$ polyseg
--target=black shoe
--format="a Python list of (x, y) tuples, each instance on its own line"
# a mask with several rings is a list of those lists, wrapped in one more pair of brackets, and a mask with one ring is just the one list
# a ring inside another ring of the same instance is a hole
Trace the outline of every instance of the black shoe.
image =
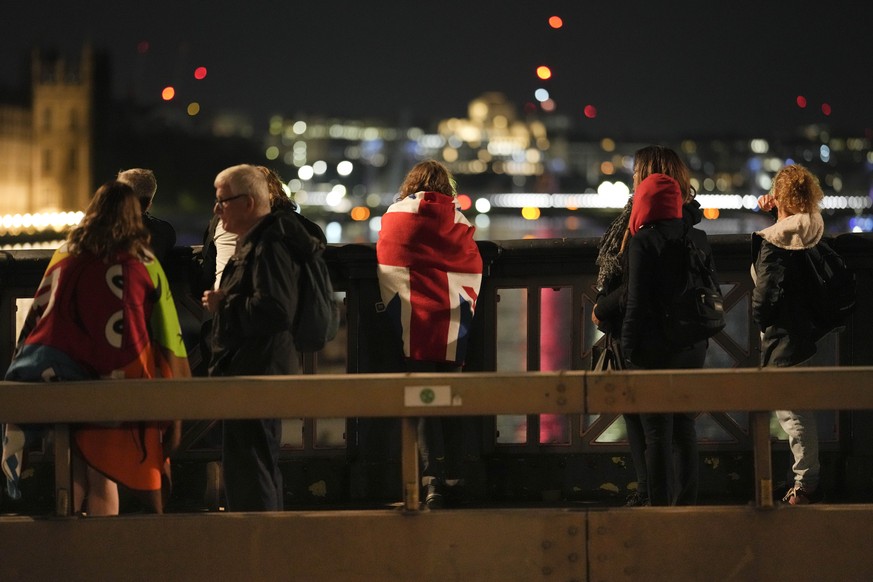
[(424, 505), (429, 509), (442, 509), (444, 506), (444, 497), (441, 486), (435, 483), (432, 483), (426, 486), (425, 491)]
[(642, 495), (639, 491), (635, 491), (635, 492), (628, 496), (626, 500), (625, 506), (630, 507), (649, 506), (650, 504), (649, 500), (647, 495)]

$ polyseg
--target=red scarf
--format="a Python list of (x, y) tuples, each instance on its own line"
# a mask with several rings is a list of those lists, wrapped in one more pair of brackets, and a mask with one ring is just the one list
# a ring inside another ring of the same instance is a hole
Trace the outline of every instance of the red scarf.
[(674, 179), (664, 174), (655, 173), (650, 175), (639, 184), (635, 192), (629, 223), (629, 228), (632, 236), (644, 226), (662, 220), (681, 218), (682, 214), (683, 197), (678, 182)]

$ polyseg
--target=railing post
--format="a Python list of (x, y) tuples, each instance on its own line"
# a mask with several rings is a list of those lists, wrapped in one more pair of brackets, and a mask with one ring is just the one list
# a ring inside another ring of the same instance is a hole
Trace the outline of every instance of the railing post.
[(771, 412), (754, 411), (749, 414), (750, 429), (752, 438), (754, 457), (754, 465), (756, 506), (760, 508), (773, 508), (773, 487), (770, 434), (770, 427), (769, 423)]
[(420, 484), (418, 454), (417, 432), (418, 417), (403, 417), (401, 421), (401, 449), (402, 467), (401, 465), (405, 509), (411, 511), (419, 511), (419, 496)]
[(71, 516), (72, 496), (71, 453), (69, 424), (60, 423), (55, 425), (54, 430), (55, 485), (56, 515), (61, 516)]

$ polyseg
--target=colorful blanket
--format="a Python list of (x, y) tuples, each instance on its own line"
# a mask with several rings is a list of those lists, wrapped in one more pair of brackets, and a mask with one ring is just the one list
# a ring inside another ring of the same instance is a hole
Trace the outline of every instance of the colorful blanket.
[[(108, 379), (170, 377), (190, 377), (190, 372), (177, 314), (166, 276), (158, 261), (122, 254), (109, 264), (89, 254), (70, 255), (65, 244), (53, 256), (37, 291), (6, 378), (15, 381), (63, 381), (104, 378)], [(122, 423), (116, 426), (85, 425), (75, 429), (73, 435), (77, 450), (89, 464), (115, 481), (133, 490), (152, 491), (161, 489), (161, 474), (164, 469), (163, 434), (170, 423)], [(20, 495), (19, 483), (24, 443), (15, 425), (5, 427), (2, 464), (11, 496)]]

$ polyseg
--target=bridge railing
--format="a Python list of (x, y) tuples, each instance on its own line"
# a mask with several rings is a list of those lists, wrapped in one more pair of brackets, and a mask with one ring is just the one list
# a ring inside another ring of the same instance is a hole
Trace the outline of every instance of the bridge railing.
[[(133, 380), (112, 380), (41, 384), (0, 382), (0, 422), (55, 424), (56, 501), (58, 515), (70, 515), (70, 468), (69, 423), (186, 419), (214, 419), (280, 417), (395, 417), (403, 419), (401, 433), (403, 502), (407, 510), (417, 511), (419, 504), (416, 418), (423, 416), (522, 414), (575, 414), (716, 411), (749, 411), (754, 448), (756, 504), (762, 508), (772, 505), (772, 474), (770, 454), (769, 415), (775, 409), (873, 410), (873, 367), (833, 368), (818, 368), (597, 372), (563, 372), (431, 374), (382, 374)], [(423, 390), (428, 390), (435, 398), (421, 398)]]

